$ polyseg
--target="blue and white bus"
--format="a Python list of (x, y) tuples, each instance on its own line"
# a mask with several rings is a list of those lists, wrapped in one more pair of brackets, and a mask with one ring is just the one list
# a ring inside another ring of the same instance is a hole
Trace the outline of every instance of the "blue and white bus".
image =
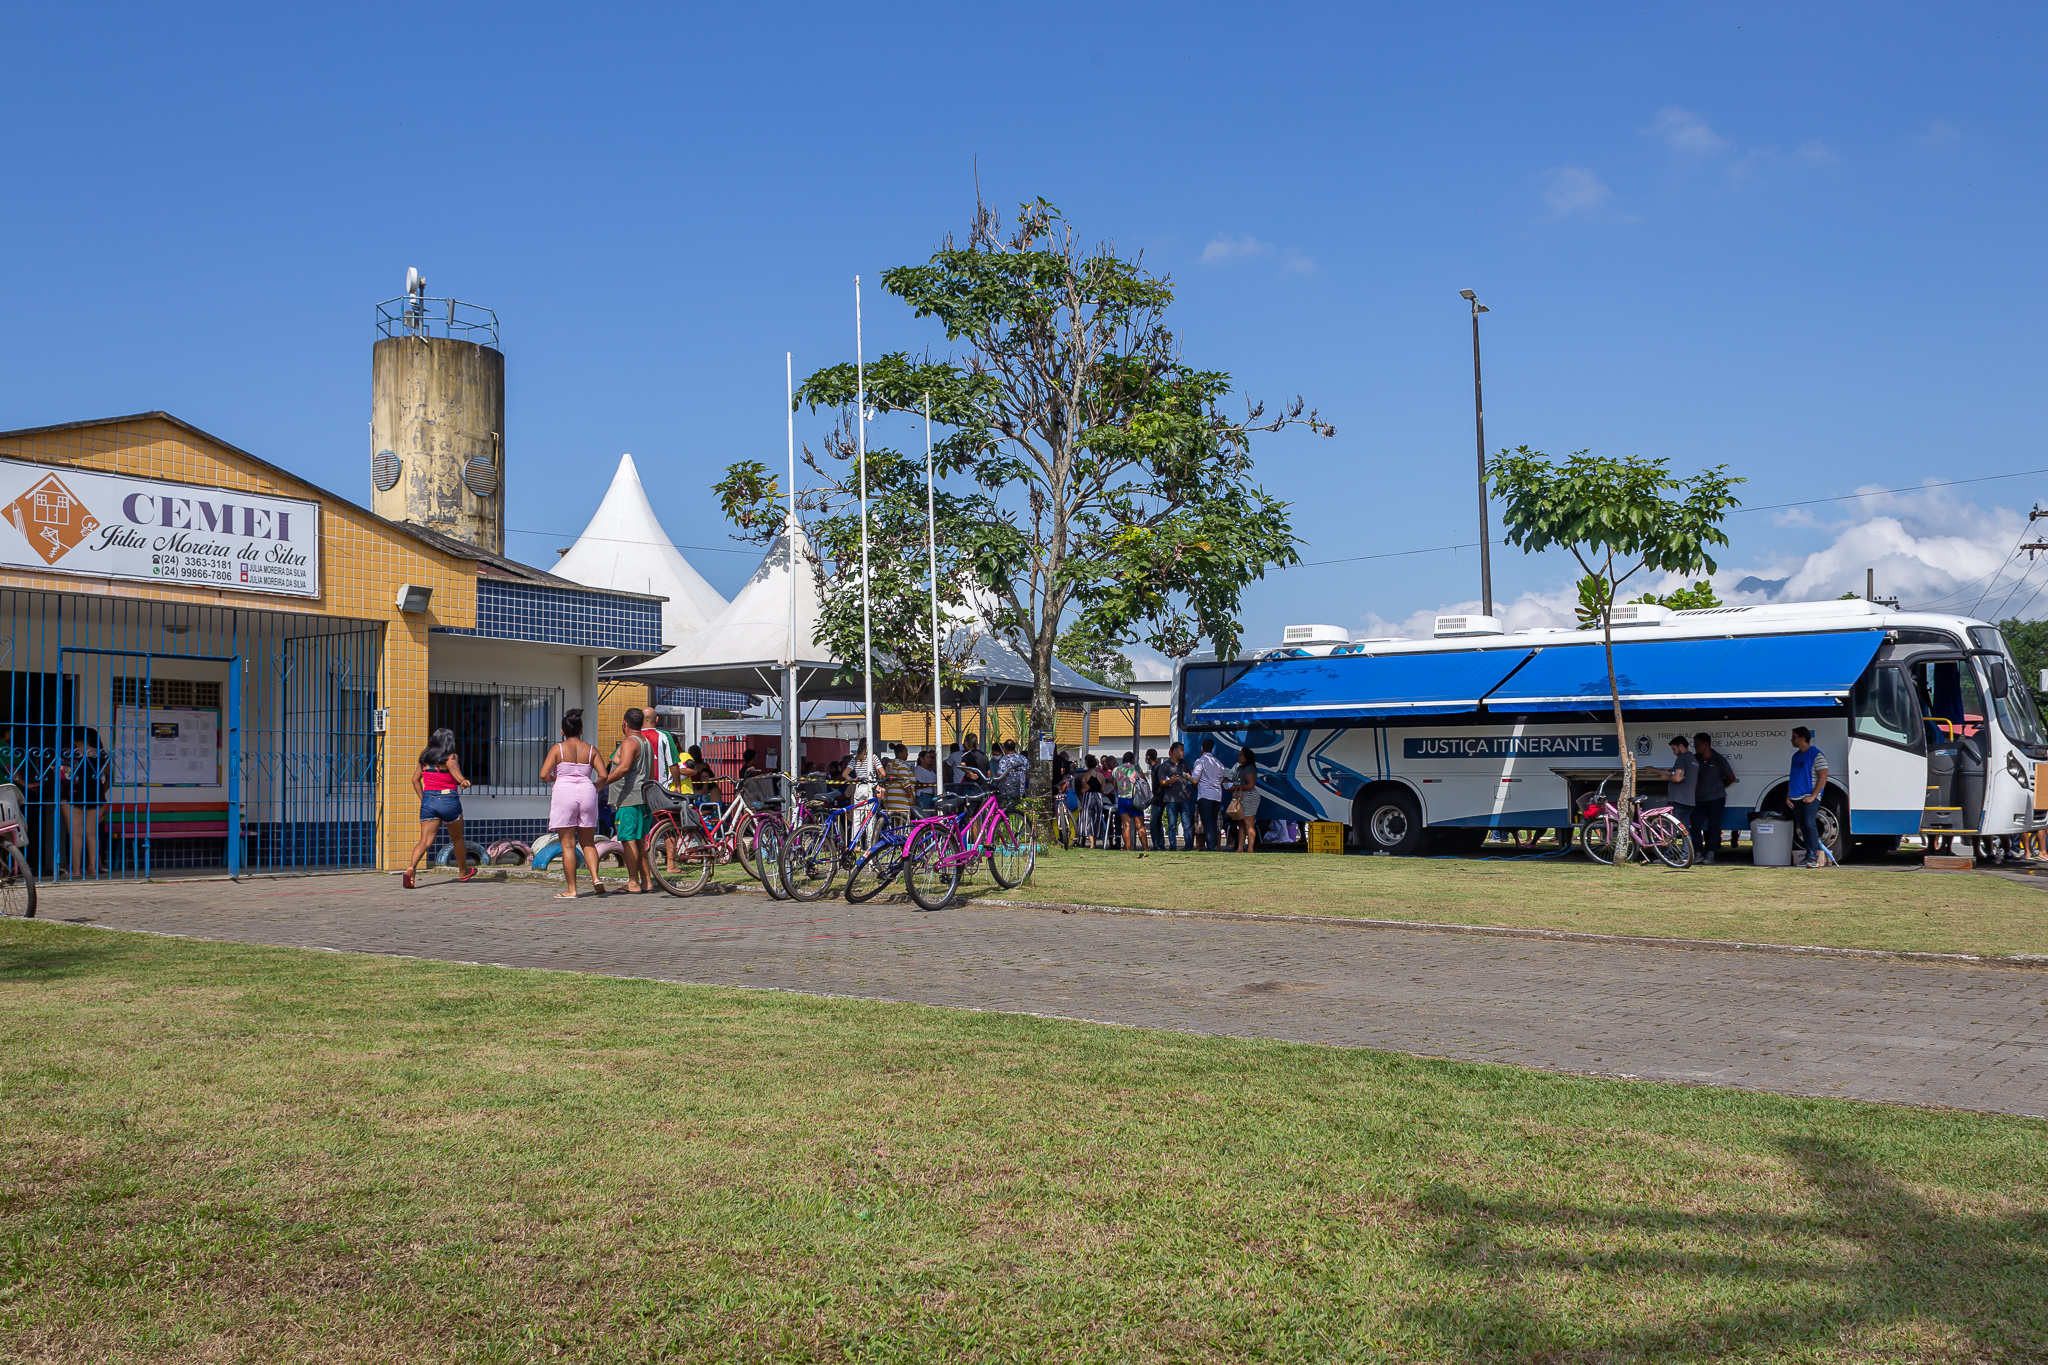
[[(1818, 827), (1837, 858), (1895, 850), (1902, 835), (2010, 837), (2048, 824), (2048, 736), (2009, 646), (1995, 625), (1963, 616), (1892, 611), (1861, 600), (1680, 610), (1634, 604), (1615, 608), (1614, 660), (1631, 747), (1651, 795), (1671, 736), (1707, 731), (1735, 770), (1725, 827), (1745, 829), (1753, 812), (1785, 808), (1791, 728), (1805, 724), (1831, 762)], [(1289, 627), (1282, 647), (1233, 661), (1187, 660), (1176, 670), (1174, 727), (1193, 752), (1211, 734), (1226, 760), (1242, 745), (1257, 754), (1263, 815), (1344, 823), (1351, 846), (1396, 854), (1476, 848), (1490, 829), (1567, 829), (1586, 795), (1622, 771), (1600, 631), (1558, 628), (1505, 632), (1489, 617), (1438, 617), (1435, 638), (1350, 640), (1326, 628)]]

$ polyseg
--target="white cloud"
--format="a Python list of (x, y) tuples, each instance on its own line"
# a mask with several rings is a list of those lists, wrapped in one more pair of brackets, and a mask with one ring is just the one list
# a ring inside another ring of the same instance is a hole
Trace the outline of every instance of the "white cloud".
[[(1737, 516), (1728, 528), (1739, 560), (1726, 556), (1712, 579), (1719, 596), (1730, 605), (1832, 600), (1847, 592), (1863, 594), (1867, 570), (1874, 569), (1878, 595), (1899, 598), (1903, 606), (1999, 619), (2019, 614), (2033, 620), (2048, 617), (2048, 555), (2036, 561), (2008, 555), (2029, 524), (2022, 511), (1957, 502), (1944, 488), (1904, 494), (1869, 494), (1846, 506), (1849, 512), (1823, 528), (1833, 539), (1818, 551), (1777, 555), (1745, 553), (1745, 545), (1772, 538), (1762, 519)], [(1576, 583), (1570, 581), (1552, 592), (1527, 592), (1495, 609), (1507, 630), (1575, 625)], [(1447, 603), (1394, 621), (1369, 613), (1362, 618), (1362, 635), (1430, 639), (1436, 614), (1477, 613), (1480, 603), (1474, 599)], [(1623, 585), (1624, 600), (1649, 592), (1661, 594), (1689, 585), (1682, 576), (1638, 577)], [(1807, 514), (1798, 520), (1809, 528), (1820, 524)]]
[(1134, 680), (1143, 681), (1164, 681), (1171, 680), (1173, 673), (1173, 666), (1169, 661), (1157, 656), (1142, 654), (1126, 653), (1131, 662)]
[(1590, 168), (1574, 166), (1553, 168), (1545, 173), (1544, 197), (1553, 213), (1561, 217), (1577, 212), (1597, 210), (1611, 198), (1611, 191)]
[(1316, 265), (1312, 258), (1294, 248), (1289, 248), (1284, 254), (1282, 268), (1289, 272), (1307, 275), (1315, 273)]
[(1271, 255), (1273, 249), (1272, 245), (1249, 235), (1239, 238), (1223, 233), (1205, 245), (1201, 257), (1202, 263), (1212, 265), (1234, 259)]
[[(1864, 590), (1866, 569), (1875, 569), (1879, 595), (1899, 597), (1904, 605), (2004, 615), (2023, 610), (2036, 587), (2048, 581), (2048, 559), (2032, 565), (2023, 556), (2009, 563), (2006, 557), (2027, 525), (2024, 514), (2008, 508), (1985, 509), (1957, 501), (1942, 488), (1908, 494), (1870, 494), (1849, 505), (1852, 514), (1827, 526), (1834, 538), (1826, 547), (1801, 556), (1766, 557), (1741, 568), (1725, 568), (1714, 577), (1720, 594), (1732, 602), (1822, 600)], [(2030, 607), (2030, 615), (2048, 614), (2048, 593)]]
[(1715, 132), (1702, 118), (1688, 110), (1674, 106), (1668, 106), (1660, 110), (1648, 133), (1662, 140), (1673, 150), (1693, 154), (1717, 154), (1729, 151), (1734, 145), (1731, 140)]

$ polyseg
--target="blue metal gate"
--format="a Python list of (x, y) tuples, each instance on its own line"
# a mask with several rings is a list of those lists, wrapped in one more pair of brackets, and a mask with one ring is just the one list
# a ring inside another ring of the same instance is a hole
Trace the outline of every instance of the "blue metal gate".
[(376, 860), (376, 743), (371, 731), (382, 637), (378, 624), (290, 613), (10, 589), (0, 591), (0, 613), (10, 628), (0, 647), (0, 778), (23, 788), (31, 857), (45, 879), (138, 878), (175, 874), (373, 867)]

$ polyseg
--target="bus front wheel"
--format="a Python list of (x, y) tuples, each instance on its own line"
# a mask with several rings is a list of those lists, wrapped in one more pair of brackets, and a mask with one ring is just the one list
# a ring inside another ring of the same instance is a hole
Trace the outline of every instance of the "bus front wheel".
[(1382, 852), (1395, 856), (1411, 856), (1420, 850), (1424, 837), (1424, 828), (1418, 804), (1412, 794), (1400, 787), (1387, 787), (1362, 794), (1355, 805), (1354, 827), (1360, 832), (1360, 841), (1367, 852)]

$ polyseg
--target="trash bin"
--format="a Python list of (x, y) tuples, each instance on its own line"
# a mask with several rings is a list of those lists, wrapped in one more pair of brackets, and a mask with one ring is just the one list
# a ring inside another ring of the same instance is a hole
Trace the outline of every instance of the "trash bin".
[(1750, 827), (1754, 865), (1789, 867), (1792, 861), (1794, 823), (1789, 817), (1759, 814), (1751, 816)]

